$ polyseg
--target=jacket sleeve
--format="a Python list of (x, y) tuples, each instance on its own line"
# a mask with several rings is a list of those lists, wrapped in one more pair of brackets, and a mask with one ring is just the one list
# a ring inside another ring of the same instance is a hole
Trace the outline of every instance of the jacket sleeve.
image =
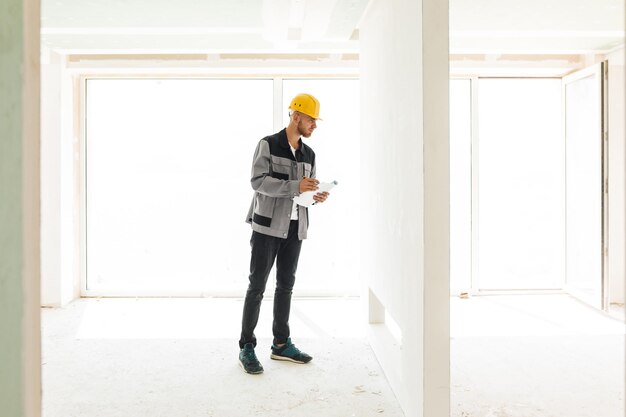
[(283, 180), (271, 177), (270, 172), (271, 160), (269, 146), (266, 140), (261, 140), (256, 148), (253, 159), (251, 179), (251, 186), (257, 192), (271, 197), (286, 198), (292, 198), (299, 194), (299, 180)]

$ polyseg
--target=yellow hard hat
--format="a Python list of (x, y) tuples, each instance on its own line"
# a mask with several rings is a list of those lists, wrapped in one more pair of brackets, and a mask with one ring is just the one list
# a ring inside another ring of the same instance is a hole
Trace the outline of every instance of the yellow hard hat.
[(321, 120), (319, 117), (320, 104), (318, 100), (313, 96), (309, 94), (298, 94), (292, 99), (291, 103), (288, 108), (291, 110), (297, 111), (307, 115), (317, 120)]

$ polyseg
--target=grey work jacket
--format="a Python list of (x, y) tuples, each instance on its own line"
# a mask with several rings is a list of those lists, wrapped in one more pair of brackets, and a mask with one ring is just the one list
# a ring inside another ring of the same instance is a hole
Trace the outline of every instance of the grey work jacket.
[[(251, 224), (254, 231), (279, 238), (287, 238), (291, 217), (293, 198), (299, 194), (299, 184), (304, 176), (315, 178), (315, 154), (312, 149), (301, 141), (295, 157), (291, 151), (285, 129), (275, 134), (264, 138), (258, 143), (254, 154), (251, 178), (251, 186), (255, 192), (248, 213), (246, 221)], [(308, 208), (298, 205), (298, 216), (299, 222), (298, 237), (301, 241), (307, 237), (308, 221)]]

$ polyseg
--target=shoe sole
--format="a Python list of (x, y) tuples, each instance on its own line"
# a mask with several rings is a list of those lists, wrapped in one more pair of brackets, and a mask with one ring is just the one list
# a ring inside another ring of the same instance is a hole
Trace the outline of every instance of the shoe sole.
[(295, 363), (301, 364), (305, 364), (310, 362), (310, 360), (306, 362), (302, 361), (299, 361), (292, 358), (287, 357), (274, 354), (271, 354), (270, 358), (274, 360), (289, 361)]
[(263, 374), (263, 370), (262, 370), (255, 372), (247, 371), (244, 366), (242, 362), (240, 361), (239, 360), (239, 365), (245, 373), (253, 375)]

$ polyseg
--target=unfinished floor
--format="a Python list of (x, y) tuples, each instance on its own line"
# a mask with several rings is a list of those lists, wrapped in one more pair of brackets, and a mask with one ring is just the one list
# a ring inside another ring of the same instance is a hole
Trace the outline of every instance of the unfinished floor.
[[(264, 303), (257, 334), (259, 338), (258, 354), (266, 370), (261, 376), (245, 375), (237, 365), (237, 342), (242, 301), (233, 299), (81, 299), (62, 309), (42, 309), (43, 336), (43, 396), (45, 417), (170, 417), (319, 416), (326, 417), (404, 416), (365, 338), (364, 308), (357, 299), (296, 299), (292, 308), (292, 335), (297, 345), (315, 357), (307, 366), (269, 360), (269, 344), (271, 340), (271, 302)], [(565, 295), (538, 295), (534, 296), (497, 296), (451, 299), (451, 365), (452, 383), (451, 404), (453, 417), (624, 417), (624, 322), (600, 313)]]

